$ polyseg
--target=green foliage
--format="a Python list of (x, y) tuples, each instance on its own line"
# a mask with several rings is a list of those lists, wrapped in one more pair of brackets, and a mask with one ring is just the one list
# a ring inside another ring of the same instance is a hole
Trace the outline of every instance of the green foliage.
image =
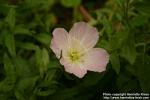
[[(150, 92), (150, 74), (149, 76), (150, 68), (150, 22), (149, 24), (150, 16), (150, 0), (98, 0), (94, 1), (82, 0), (1, 0), (0, 3), (0, 70), (0, 100), (92, 100), (102, 100), (102, 92)], [(94, 72), (88, 72), (84, 78), (80, 79), (66, 72), (50, 48), (50, 44), (52, 37), (52, 32), (55, 27), (63, 27), (67, 29), (70, 29), (74, 22), (83, 21), (83, 20), (98, 28), (100, 34), (100, 38), (96, 46), (104, 48), (110, 53), (110, 60), (105, 72), (100, 73)]]
[(121, 54), (120, 55), (130, 62), (132, 65), (135, 61), (136, 57), (136, 50), (134, 45), (133, 42), (131, 42), (126, 44), (122, 47), (121, 52)]
[(81, 1), (82, 0), (60, 0), (61, 4), (65, 6), (66, 7), (75, 7), (80, 5)]
[(43, 48), (42, 51), (39, 47), (38, 49), (37, 47), (35, 55), (36, 59), (36, 64), (39, 68), (39, 71), (42, 76), (47, 69), (47, 67), (49, 63), (49, 58), (48, 51), (47, 50)]
[(120, 62), (119, 55), (116, 53), (112, 53), (110, 56), (110, 62), (111, 60), (112, 67), (116, 72), (118, 75), (120, 71)]
[(11, 30), (13, 30), (15, 25), (15, 9), (14, 8), (10, 8), (9, 12), (8, 13), (6, 18), (5, 19), (6, 23), (7, 23)]
[(5, 54), (4, 57), (4, 67), (6, 74), (5, 72), (6, 78), (5, 77), (4, 81), (0, 82), (0, 92), (5, 92), (6, 93), (13, 90), (14, 85), (16, 80), (16, 76), (15, 67), (12, 62), (10, 58), (9, 58), (7, 54)]
[(50, 44), (50, 39), (51, 39), (49, 34), (39, 34), (35, 36), (35, 39), (39, 41), (39, 42), (45, 44), (48, 48)]
[(54, 0), (43, 0), (45, 1), (41, 0), (25, 0), (26, 5), (30, 8), (33, 9), (39, 9), (48, 10), (50, 6), (51, 7), (54, 3)]
[(5, 45), (7, 48), (9, 52), (12, 56), (15, 56), (16, 55), (16, 51), (15, 42), (13, 34), (9, 33), (5, 33), (5, 37), (4, 35), (5, 41)]

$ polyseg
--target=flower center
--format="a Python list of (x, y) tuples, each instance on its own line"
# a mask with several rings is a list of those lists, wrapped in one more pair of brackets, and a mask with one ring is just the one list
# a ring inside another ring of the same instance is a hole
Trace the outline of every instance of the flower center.
[(75, 62), (80, 60), (81, 56), (82, 55), (78, 52), (74, 50), (71, 50), (69, 53), (69, 57), (72, 62)]

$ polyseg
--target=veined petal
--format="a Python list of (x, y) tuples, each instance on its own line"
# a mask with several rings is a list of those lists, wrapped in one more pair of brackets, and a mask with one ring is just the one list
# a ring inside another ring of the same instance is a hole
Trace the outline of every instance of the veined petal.
[(88, 54), (85, 64), (86, 66), (84, 67), (88, 70), (97, 72), (101, 72), (106, 70), (106, 67), (109, 60), (109, 55), (106, 50), (105, 50), (101, 48), (95, 48), (91, 49), (88, 53)]
[(61, 64), (64, 65), (65, 71), (71, 73), (80, 78), (83, 78), (84, 76), (87, 72), (87, 70), (85, 68), (84, 69), (82, 65), (78, 64), (71, 64), (66, 61), (64, 60), (66, 59), (61, 58), (60, 61)]
[(78, 22), (74, 24), (69, 33), (69, 36), (74, 38), (78, 40), (82, 43), (82, 45), (89, 49), (90, 48), (94, 47), (96, 44), (98, 40), (99, 36), (99, 34), (96, 28), (93, 27), (84, 22)]
[(53, 33), (53, 40), (52, 38), (50, 47), (56, 55), (57, 58), (60, 58), (61, 52), (62, 49), (66, 46), (68, 38), (68, 33), (65, 29), (61, 28), (57, 28), (53, 31), (52, 35)]

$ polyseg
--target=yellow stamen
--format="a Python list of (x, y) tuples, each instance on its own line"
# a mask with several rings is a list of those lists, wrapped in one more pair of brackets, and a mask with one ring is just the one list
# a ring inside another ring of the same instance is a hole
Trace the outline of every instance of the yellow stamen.
[(70, 58), (72, 61), (76, 61), (79, 60), (80, 56), (78, 52), (71, 52), (70, 54)]
[(69, 55), (69, 57), (72, 62), (76, 62), (80, 60), (82, 55), (80, 55), (82, 54), (75, 50), (70, 50)]

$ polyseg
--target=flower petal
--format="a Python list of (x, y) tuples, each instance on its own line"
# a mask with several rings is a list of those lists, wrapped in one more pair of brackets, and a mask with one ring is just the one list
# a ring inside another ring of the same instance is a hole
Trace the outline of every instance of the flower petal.
[(53, 36), (50, 47), (56, 55), (57, 58), (60, 58), (61, 52), (61, 51), (65, 46), (67, 42), (68, 34), (68, 33), (65, 29), (61, 28), (56, 28), (53, 32), (53, 34), (52, 32)]
[(82, 43), (85, 47), (90, 48), (94, 47), (98, 40), (99, 36), (99, 34), (96, 28), (93, 27), (84, 22), (78, 22), (76, 23), (75, 23), (69, 33), (70, 37), (73, 37), (81, 42), (82, 42)]
[(91, 49), (91, 51), (89, 51), (87, 58), (85, 62), (86, 66), (84, 67), (88, 70), (97, 72), (101, 72), (106, 70), (106, 66), (109, 61), (109, 55), (106, 50), (105, 50), (101, 48), (95, 48)]
[(78, 64), (70, 64), (65, 61), (65, 59), (61, 58), (60, 61), (61, 64), (64, 65), (65, 71), (71, 73), (80, 78), (83, 78), (84, 76), (87, 72), (87, 70), (83, 68), (84, 67)]

